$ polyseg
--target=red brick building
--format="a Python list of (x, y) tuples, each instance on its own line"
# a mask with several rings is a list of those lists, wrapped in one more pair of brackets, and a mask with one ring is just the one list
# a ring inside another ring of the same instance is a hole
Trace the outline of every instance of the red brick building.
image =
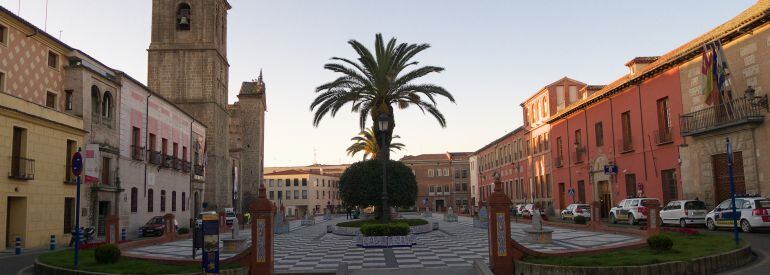
[(469, 211), (471, 202), (470, 189), (470, 175), (469, 156), (472, 154), (468, 152), (448, 152), (441, 154), (423, 154), (415, 156), (405, 156), (400, 161), (411, 168), (415, 174), (418, 186), (418, 192), (416, 206), (422, 209), (427, 205), (435, 212), (445, 211), (448, 207), (452, 206), (455, 213), (465, 213)]

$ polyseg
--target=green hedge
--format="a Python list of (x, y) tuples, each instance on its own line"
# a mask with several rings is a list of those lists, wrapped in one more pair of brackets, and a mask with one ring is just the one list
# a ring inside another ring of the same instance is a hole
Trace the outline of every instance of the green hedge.
[(94, 253), (95, 261), (100, 264), (111, 264), (115, 263), (119, 260), (121, 256), (121, 252), (118, 246), (114, 244), (105, 244), (97, 247)]
[(587, 218), (583, 216), (575, 216), (573, 219), (575, 224), (586, 224), (587, 222)]
[[(355, 220), (357, 221), (342, 222), (337, 224), (337, 226), (344, 227), (361, 227), (366, 224), (381, 224), (379, 220)], [(428, 221), (421, 219), (398, 219), (390, 221), (393, 223), (404, 223), (410, 226), (416, 226), (428, 224)]]
[(361, 231), (364, 236), (405, 236), (409, 234), (410, 230), (409, 225), (405, 223), (394, 223), (390, 224), (365, 224), (361, 226)]
[(666, 251), (671, 250), (671, 249), (673, 245), (673, 240), (669, 237), (665, 235), (661, 234), (660, 234), (649, 237), (647, 240), (647, 242), (650, 248), (657, 251)]

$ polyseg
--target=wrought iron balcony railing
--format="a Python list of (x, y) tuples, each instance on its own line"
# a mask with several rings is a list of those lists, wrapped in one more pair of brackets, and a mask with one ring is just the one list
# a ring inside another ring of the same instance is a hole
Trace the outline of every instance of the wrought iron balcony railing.
[(759, 96), (742, 97), (700, 110), (682, 115), (680, 118), (681, 124), (681, 136), (689, 136), (701, 134), (733, 126), (750, 123), (760, 123), (764, 120), (764, 116), (768, 111), (768, 95)]
[(154, 151), (150, 150), (147, 151), (147, 152), (149, 156), (149, 161), (151, 164), (160, 165), (161, 165), (162, 161), (162, 159), (161, 152)]
[(181, 170), (185, 173), (189, 173), (191, 169), (191, 163), (186, 161), (183, 161)]
[(22, 157), (18, 156), (10, 156), (11, 164), (11, 169), (9, 173), (9, 178), (23, 180), (33, 180), (35, 172), (35, 160)]
[(173, 162), (174, 159), (173, 156), (163, 155), (162, 153), (162, 160), (161, 167), (166, 168), (173, 168), (174, 163)]
[(204, 176), (204, 167), (201, 165), (196, 164), (193, 168), (194, 168), (194, 174), (198, 176)]
[(135, 145), (131, 145), (131, 153), (132, 159), (140, 161), (144, 161), (145, 157), (144, 153), (144, 149), (146, 148)]

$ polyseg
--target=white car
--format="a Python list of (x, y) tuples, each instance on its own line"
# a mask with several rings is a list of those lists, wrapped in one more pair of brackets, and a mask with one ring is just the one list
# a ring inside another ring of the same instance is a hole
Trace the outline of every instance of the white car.
[[(522, 216), (526, 217), (530, 217), (532, 214), (533, 210), (535, 206), (534, 204), (526, 204), (521, 212), (522, 212)], [(544, 211), (541, 207), (538, 212), (542, 215), (544, 214)]]
[(705, 218), (708, 211), (704, 202), (697, 200), (675, 200), (677, 201), (672, 201), (662, 208), (660, 212), (660, 218), (663, 224), (677, 224), (681, 227), (685, 227), (692, 224), (701, 225), (705, 224)]
[(590, 206), (587, 204), (570, 204), (565, 209), (561, 211), (560, 216), (562, 220), (567, 219), (574, 219), (574, 217), (579, 216), (586, 217), (584, 218), (590, 219), (591, 215)]
[[(754, 228), (765, 227), (770, 227), (770, 218), (768, 209), (770, 209), (770, 200), (762, 197), (752, 197), (744, 196), (742, 197), (736, 197), (736, 216), (738, 224), (743, 232), (751, 232)], [(725, 227), (729, 228), (733, 226), (733, 213), (731, 205), (731, 198), (719, 204), (717, 207), (706, 215), (706, 226), (711, 230), (715, 230), (720, 227)]]
[(620, 221), (626, 221), (630, 224), (634, 225), (641, 221), (647, 221), (648, 208), (644, 206), (644, 203), (650, 201), (660, 204), (658, 199), (654, 198), (631, 198), (622, 200), (619, 204), (611, 208), (609, 215), (610, 222), (614, 224)]

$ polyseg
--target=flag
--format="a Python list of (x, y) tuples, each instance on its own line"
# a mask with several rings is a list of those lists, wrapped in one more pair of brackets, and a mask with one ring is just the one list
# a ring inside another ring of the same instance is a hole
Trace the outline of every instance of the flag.
[(727, 62), (727, 58), (723, 51), (723, 48), (721, 42), (717, 40), (718, 41), (714, 42), (717, 62), (715, 65), (717, 74), (717, 87), (724, 102), (728, 102), (732, 100), (732, 89), (730, 79), (730, 72), (729, 67)]
[(207, 170), (208, 155), (207, 148), (207, 144), (204, 140), (204, 150), (203, 167), (203, 174), (204, 178), (205, 178)]
[(703, 76), (703, 84), (702, 82), (703, 93), (706, 97), (706, 102), (708, 105), (712, 105), (714, 101), (713, 98), (715, 94), (713, 92), (714, 88), (714, 53), (711, 48), (709, 43), (703, 45), (702, 59), (701, 72)]

